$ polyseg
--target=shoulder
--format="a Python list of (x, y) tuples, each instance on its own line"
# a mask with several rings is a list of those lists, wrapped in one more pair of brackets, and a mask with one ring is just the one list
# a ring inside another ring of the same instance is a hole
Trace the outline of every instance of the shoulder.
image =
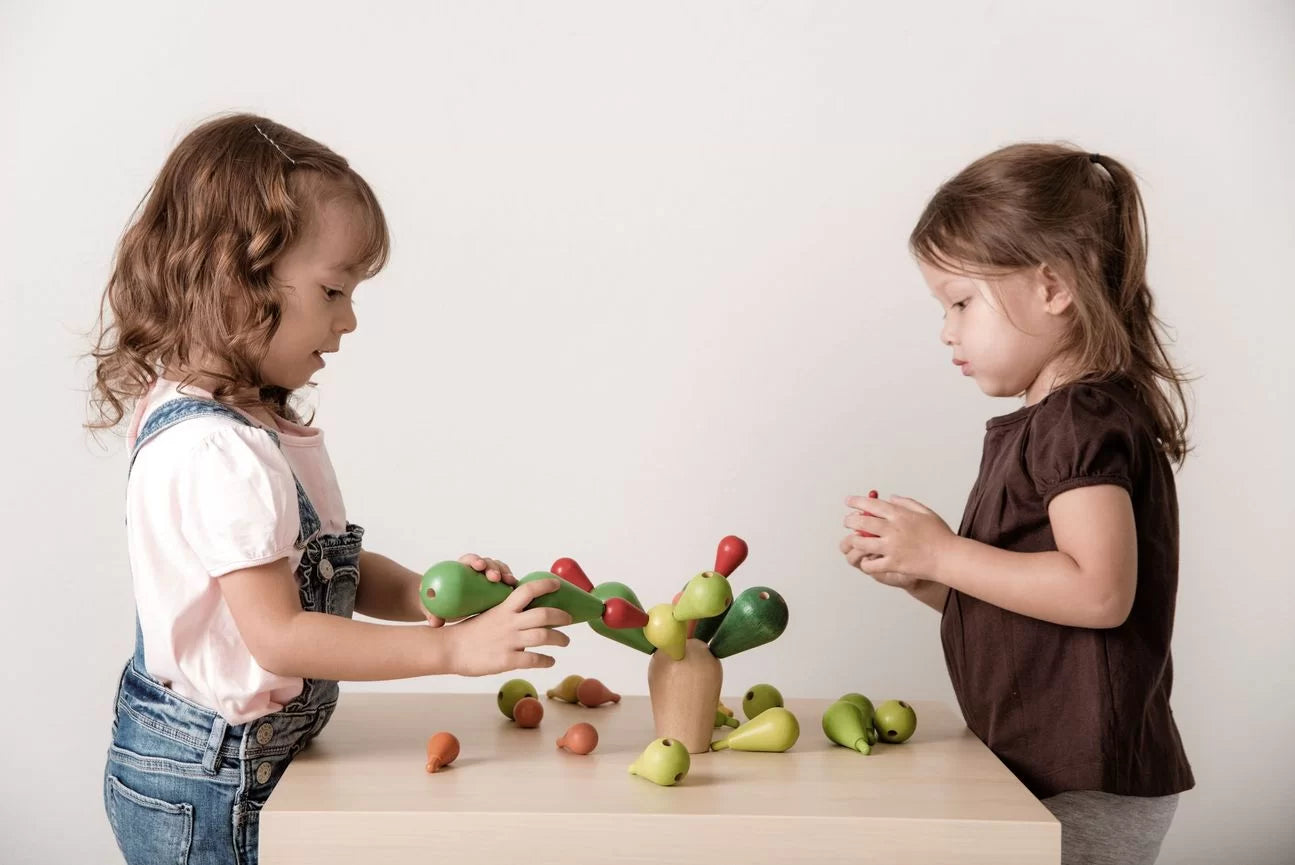
[(154, 477), (165, 476), (176, 478), (204, 471), (227, 471), (240, 477), (261, 473), (291, 474), (277, 442), (266, 429), (249, 425), (223, 414), (205, 414), (189, 418), (159, 431), (140, 447), (132, 469), (132, 478), (137, 474)]
[(1114, 434), (1136, 441), (1154, 438), (1148, 414), (1129, 385), (1119, 380), (1106, 381), (1077, 382), (1060, 387), (1042, 399), (1028, 419), (1027, 436), (1034, 441), (1058, 438), (1080, 441), (1091, 438), (1101, 438)]
[(1040, 401), (1028, 419), (1024, 444), (1026, 468), (1038, 491), (1048, 500), (1060, 492), (1081, 485), (1112, 482), (1130, 491), (1146, 466), (1148, 456), (1155, 447), (1155, 439), (1146, 412), (1129, 386), (1119, 381), (1075, 382), (1061, 387)]

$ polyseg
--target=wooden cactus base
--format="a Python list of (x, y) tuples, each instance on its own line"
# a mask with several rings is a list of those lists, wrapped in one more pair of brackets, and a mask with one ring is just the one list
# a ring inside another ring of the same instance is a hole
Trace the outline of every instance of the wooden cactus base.
[(684, 660), (676, 661), (663, 651), (656, 651), (649, 662), (648, 683), (657, 738), (673, 738), (682, 742), (690, 753), (701, 753), (709, 750), (714, 728), (715, 713), (722, 688), (723, 671), (721, 662), (711, 654), (707, 644), (697, 639), (689, 639), (686, 644)]

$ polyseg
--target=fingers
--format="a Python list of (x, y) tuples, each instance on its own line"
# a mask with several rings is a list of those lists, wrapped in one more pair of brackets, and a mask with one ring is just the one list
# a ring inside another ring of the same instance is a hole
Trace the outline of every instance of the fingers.
[(907, 497), (899, 496), (891, 496), (890, 501), (914, 512), (921, 513), (930, 514), (934, 512), (916, 500)]
[(541, 653), (527, 652), (522, 652), (519, 658), (519, 664), (517, 669), (544, 668), (548, 668), (554, 666), (556, 660), (552, 657)]
[(888, 521), (875, 516), (868, 516), (858, 512), (851, 512), (843, 519), (843, 524), (847, 527), (855, 530), (868, 532), (875, 536), (880, 535), (887, 527)]
[(570, 637), (565, 633), (556, 629), (540, 627), (523, 630), (518, 633), (517, 648), (531, 648), (543, 646), (567, 647), (570, 642)]
[(859, 511), (867, 511), (877, 516), (888, 518), (896, 512), (897, 506), (886, 500), (856, 496), (849, 496), (845, 501), (847, 507)]
[(522, 628), (557, 628), (571, 625), (573, 621), (571, 614), (566, 611), (551, 607), (540, 606), (521, 611), (517, 617), (517, 627)]
[(501, 606), (507, 605), (507, 609), (513, 612), (520, 612), (532, 603), (537, 597), (557, 590), (560, 586), (560, 581), (557, 577), (533, 580), (519, 586), (504, 602)]
[(429, 625), (435, 628), (441, 627), (446, 624), (445, 620), (437, 615), (427, 611), (424, 611), (425, 616)]
[(856, 534), (849, 534), (842, 540), (843, 547), (848, 543), (849, 550), (860, 551), (866, 554), (873, 555), (883, 554), (884, 550), (885, 539), (876, 537), (868, 537)]
[(468, 553), (460, 557), (458, 561), (484, 574), (490, 582), (502, 582), (514, 586), (518, 584), (508, 565), (497, 559), (482, 557), (472, 553)]

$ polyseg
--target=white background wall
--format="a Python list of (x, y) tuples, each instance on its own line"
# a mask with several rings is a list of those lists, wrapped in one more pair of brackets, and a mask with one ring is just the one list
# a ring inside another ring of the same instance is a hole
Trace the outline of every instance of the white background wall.
[[(113, 686), (132, 645), (132, 606), (121, 510), (126, 461), (119, 441), (98, 449), (83, 431), (86, 339), (120, 231), (171, 147), (197, 122), (228, 108), (261, 111), (334, 147), (373, 183), (396, 238), (391, 267), (358, 295), (359, 328), (320, 379), (318, 406), (353, 518), (368, 526), (371, 546), (417, 569), (468, 550), (503, 557), (522, 573), (572, 554), (595, 578), (628, 581), (648, 604), (667, 600), (728, 532), (745, 536), (753, 550), (737, 581), (769, 583), (788, 597), (793, 622), (781, 641), (728, 662), (727, 694), (766, 680), (793, 696), (869, 695), (952, 700), (937, 637), (938, 615), (846, 568), (836, 551), (845, 494), (873, 488), (923, 499), (955, 525), (976, 470), (984, 419), (1016, 405), (987, 399), (954, 372), (936, 338), (939, 316), (905, 250), (906, 235), (930, 192), (975, 156), (1016, 139), (1067, 140), (1126, 160), (1141, 176), (1151, 218), (1151, 278), (1181, 361), (1197, 372), (1195, 454), (1180, 477), (1182, 556), (1174, 706), (1200, 786), (1183, 798), (1162, 862), (1291, 862), (1293, 734), (1290, 400), (1295, 113), (1295, 9), (1288, 2), (1186, 3), (616, 3), (304, 4), (300, 6), (3, 2), (0, 10), (0, 254), (6, 579), (3, 585), (0, 833), (8, 862), (108, 862), (117, 855), (99, 800)], [(571, 672), (598, 676), (625, 693), (645, 693), (645, 658), (578, 627), (556, 670), (533, 677), (544, 688)], [(499, 679), (394, 682), (393, 689), (494, 690)]]

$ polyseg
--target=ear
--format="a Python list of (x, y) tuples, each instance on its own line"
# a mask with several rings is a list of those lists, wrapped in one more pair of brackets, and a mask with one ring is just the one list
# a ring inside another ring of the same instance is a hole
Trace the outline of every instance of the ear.
[(1035, 295), (1046, 313), (1053, 315), (1061, 315), (1071, 308), (1074, 298), (1070, 283), (1049, 264), (1041, 264), (1035, 272)]

